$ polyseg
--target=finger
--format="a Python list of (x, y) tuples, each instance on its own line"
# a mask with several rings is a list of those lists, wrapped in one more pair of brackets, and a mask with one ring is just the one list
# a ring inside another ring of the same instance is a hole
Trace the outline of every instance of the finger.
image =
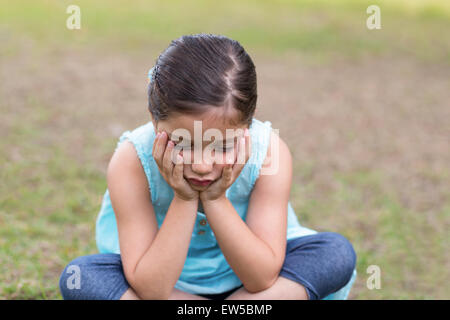
[(163, 156), (163, 161), (162, 159), (163, 166), (163, 170), (165, 170), (166, 171), (168, 175), (172, 175), (174, 164), (172, 160), (173, 155), (174, 143), (171, 141), (170, 140), (167, 144), (165, 152)]
[(152, 155), (154, 155), (157, 144), (160, 136), (160, 132), (157, 132), (155, 136), (155, 138), (153, 144), (152, 151)]
[(176, 157), (177, 160), (173, 170), (173, 175), (174, 179), (180, 183), (183, 178), (183, 158), (181, 155), (177, 154)]
[(221, 180), (222, 182), (222, 186), (226, 188), (231, 184), (233, 176), (233, 165), (231, 164), (227, 164), (223, 169)]
[(155, 149), (154, 155), (153, 156), (159, 167), (161, 170), (163, 167), (163, 157), (165, 153), (167, 141), (167, 135), (164, 131), (162, 132), (161, 132), (159, 137), (158, 138), (157, 143)]
[(152, 153), (153, 157), (156, 159), (160, 158), (162, 154), (160, 150), (159, 151), (162, 136), (162, 132), (158, 132), (154, 141)]

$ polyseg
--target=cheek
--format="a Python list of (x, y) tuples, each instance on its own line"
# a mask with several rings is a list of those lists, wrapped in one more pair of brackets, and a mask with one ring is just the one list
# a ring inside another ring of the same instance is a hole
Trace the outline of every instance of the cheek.
[(220, 178), (221, 177), (223, 165), (215, 164), (213, 170), (213, 179), (216, 180)]
[(225, 164), (216, 164), (214, 168), (215, 175), (216, 177), (220, 177), (222, 174), (223, 170), (225, 166)]
[(223, 159), (223, 163), (225, 164), (230, 163), (235, 163), (237, 160), (237, 153), (235, 149), (232, 150), (222, 155)]
[(188, 177), (193, 176), (191, 168), (192, 167), (188, 164), (184, 164), (183, 167), (183, 173), (184, 177)]

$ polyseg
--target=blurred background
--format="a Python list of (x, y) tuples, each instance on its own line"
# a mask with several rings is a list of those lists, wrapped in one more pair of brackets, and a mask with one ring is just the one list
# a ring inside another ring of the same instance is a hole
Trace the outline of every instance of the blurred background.
[[(183, 1), (8, 1), (0, 1), (0, 299), (61, 299), (58, 287), (59, 276), (66, 264), (78, 256), (97, 253), (95, 242), (95, 222), (106, 187), (106, 169), (120, 134), (150, 121), (146, 97), (147, 72), (170, 42), (184, 34), (209, 33), (225, 35), (240, 42), (254, 60), (258, 76), (258, 103), (256, 117), (261, 120), (270, 120), (290, 148), (294, 159), (294, 173), (291, 200), (301, 224), (316, 230), (340, 232), (352, 242), (358, 255), (358, 276), (349, 299), (450, 299), (450, 102), (450, 2), (442, 0), (413, 0), (367, 1), (363, 0)], [(81, 8), (81, 30), (66, 28), (67, 7), (73, 3)], [(366, 25), (368, 5), (377, 4), (381, 11), (381, 29), (369, 30)], [(369, 290), (367, 268), (372, 265), (380, 266), (382, 288)]]

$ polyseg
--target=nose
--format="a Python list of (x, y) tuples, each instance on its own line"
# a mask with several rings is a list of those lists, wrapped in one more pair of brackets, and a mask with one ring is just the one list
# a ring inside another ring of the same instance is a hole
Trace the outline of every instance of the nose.
[(201, 157), (200, 161), (195, 161), (195, 158), (191, 165), (193, 171), (199, 175), (203, 176), (213, 171), (213, 159), (209, 159), (204, 153)]
[(192, 171), (198, 174), (199, 175), (205, 175), (211, 172), (214, 164), (206, 162), (202, 160), (201, 163), (192, 163)]

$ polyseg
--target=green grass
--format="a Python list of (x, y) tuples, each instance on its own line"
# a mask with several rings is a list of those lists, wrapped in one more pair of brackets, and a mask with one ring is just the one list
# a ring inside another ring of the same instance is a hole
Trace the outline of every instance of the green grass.
[[(0, 269), (2, 273), (0, 277), (0, 297), (27, 299), (60, 298), (55, 276), (67, 262), (80, 253), (86, 254), (95, 252), (95, 242), (92, 236), (94, 229), (92, 213), (99, 210), (99, 198), (106, 186), (104, 175), (95, 170), (91, 166), (78, 163), (65, 154), (64, 145), (57, 146), (45, 143), (47, 131), (43, 129), (48, 122), (46, 108), (35, 108), (33, 115), (26, 123), (18, 120), (22, 118), (18, 115), (17, 122), (10, 125), (10, 134), (0, 144), (2, 163), (0, 193)], [(15, 159), (11, 159), (11, 151), (14, 155)]]
[[(16, 1), (3, 5), (0, 14), (0, 26), (10, 32), (31, 37), (37, 46), (59, 45), (70, 46), (111, 46), (116, 50), (140, 50), (151, 44), (168, 44), (168, 40), (187, 34), (203, 32), (224, 34), (243, 43), (246, 47), (272, 54), (301, 51), (312, 59), (321, 61), (343, 55), (357, 57), (367, 54), (387, 54), (400, 51), (404, 54), (429, 60), (436, 59), (449, 60), (450, 41), (441, 35), (439, 31), (448, 28), (450, 19), (450, 6), (444, 1), (363, 1), (357, 0), (335, 1), (326, 0), (312, 1), (230, 1), (218, 3), (207, 1), (134, 1), (132, 6), (122, 1), (76, 1), (81, 9), (81, 30), (71, 31), (65, 27), (68, 16), (65, 11), (71, 1)], [(366, 29), (367, 7), (371, 4), (378, 4), (381, 9), (382, 29), (374, 31)]]
[[(339, 187), (332, 192), (324, 193), (320, 191), (321, 188), (313, 183), (307, 183), (304, 188), (294, 187), (293, 192), (294, 206), (302, 224), (320, 231), (338, 231), (352, 241), (358, 256), (357, 266), (359, 286), (364, 286), (369, 275), (366, 271), (369, 265), (378, 265), (381, 269), (382, 290), (357, 290), (353, 297), (359, 299), (428, 299), (448, 297), (448, 289), (444, 284), (450, 276), (450, 272), (445, 269), (446, 252), (449, 247), (449, 242), (444, 232), (437, 232), (427, 220), (427, 216), (422, 212), (416, 212), (402, 206), (397, 196), (389, 188), (389, 183), (379, 172), (373, 171), (356, 171), (349, 173), (338, 173), (335, 178), (339, 183)], [(450, 215), (448, 205), (435, 213), (437, 221), (448, 223)]]

